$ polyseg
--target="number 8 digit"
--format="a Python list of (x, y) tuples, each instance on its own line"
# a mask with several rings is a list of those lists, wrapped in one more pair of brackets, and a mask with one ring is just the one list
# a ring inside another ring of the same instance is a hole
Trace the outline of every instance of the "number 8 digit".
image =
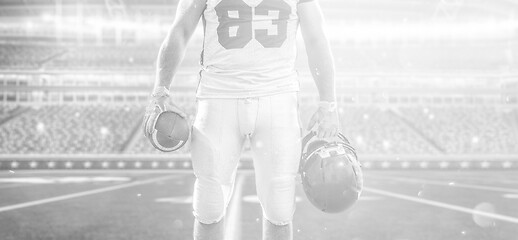
[(218, 40), (221, 45), (226, 49), (235, 49), (242, 48), (248, 44), (253, 38), (253, 31), (255, 31), (256, 39), (264, 48), (276, 48), (281, 47), (287, 37), (287, 22), (292, 9), (287, 3), (282, 0), (263, 0), (255, 9), (255, 14), (261, 16), (268, 16), (277, 14), (277, 19), (271, 20), (271, 24), (276, 27), (277, 31), (276, 35), (268, 35), (268, 29), (253, 29), (252, 23), (253, 15), (252, 8), (242, 0), (223, 0), (216, 5), (215, 10), (218, 17), (219, 24), (217, 28)]
[[(225, 49), (232, 49), (243, 48), (252, 38), (252, 8), (241, 0), (223, 0), (214, 8), (218, 17), (219, 24), (217, 28), (218, 40)], [(231, 32), (232, 28), (236, 33)]]

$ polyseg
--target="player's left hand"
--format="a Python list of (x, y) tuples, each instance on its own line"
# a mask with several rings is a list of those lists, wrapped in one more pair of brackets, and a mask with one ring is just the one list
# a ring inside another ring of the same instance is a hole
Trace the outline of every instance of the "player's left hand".
[(311, 130), (318, 123), (318, 128), (316, 129), (317, 137), (320, 138), (329, 138), (337, 136), (339, 127), (339, 121), (338, 112), (336, 109), (333, 111), (329, 111), (321, 107), (320, 106), (316, 112), (313, 115), (310, 120), (307, 130)]

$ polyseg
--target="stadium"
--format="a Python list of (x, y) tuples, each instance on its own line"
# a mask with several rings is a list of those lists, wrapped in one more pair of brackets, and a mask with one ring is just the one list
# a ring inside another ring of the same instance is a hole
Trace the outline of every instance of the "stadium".
[[(326, 29), (335, 60), (338, 105), (342, 132), (356, 149), (364, 171), (365, 187), (361, 197), (353, 209), (339, 214), (325, 214), (312, 207), (299, 185), (297, 191), (297, 210), (294, 221), (294, 239), (414, 240), (437, 239), (451, 240), (470, 239), (512, 240), (517, 238), (518, 210), (518, 71), (518, 3), (511, 0), (418, 0), (319, 0), (326, 19)], [(194, 181), (189, 144), (171, 154), (154, 149), (142, 132), (142, 120), (154, 84), (157, 52), (174, 19), (178, 0), (1, 0), (0, 5), (0, 239), (192, 239), (192, 194)], [(261, 239), (261, 210), (256, 194), (249, 146), (245, 146), (239, 168), (235, 193), (228, 208), (227, 239)], [(185, 57), (171, 87), (172, 98), (187, 114), (190, 122), (194, 121), (203, 35), (201, 22), (189, 43)], [(309, 70), (303, 40), (298, 38), (297, 69), (300, 86), (299, 99), (300, 121), (305, 127), (318, 104), (318, 93)]]

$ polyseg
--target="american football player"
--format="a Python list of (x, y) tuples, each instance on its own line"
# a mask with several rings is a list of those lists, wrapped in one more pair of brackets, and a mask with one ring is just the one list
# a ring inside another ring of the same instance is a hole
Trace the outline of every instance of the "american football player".
[[(292, 239), (292, 220), (295, 209), (295, 180), (298, 170), (301, 151), (301, 129), (298, 116), (298, 98), (299, 84), (295, 67), (297, 30), (300, 26), (308, 55), (310, 70), (316, 83), (321, 101), (309, 124), (308, 129), (315, 127), (319, 138), (335, 137), (339, 125), (335, 93), (334, 64), (328, 41), (323, 28), (324, 22), (318, 0), (180, 0), (174, 22), (161, 46), (157, 63), (157, 75), (154, 92), (154, 104), (162, 105), (166, 104), (168, 90), (185, 52), (186, 46), (198, 23), (202, 17), (204, 37), (199, 84), (197, 91), (197, 112), (191, 134), (191, 148), (193, 167), (196, 178), (193, 197), (194, 239), (224, 239), (224, 216), (232, 194), (237, 166), (245, 139), (249, 137), (254, 162), (257, 192), (263, 211), (263, 239)], [(182, 114), (180, 109), (172, 104), (169, 108)]]

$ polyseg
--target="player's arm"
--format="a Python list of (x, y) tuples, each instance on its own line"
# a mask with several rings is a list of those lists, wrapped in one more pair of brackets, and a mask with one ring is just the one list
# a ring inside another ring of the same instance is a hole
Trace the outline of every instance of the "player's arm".
[(155, 87), (162, 86), (169, 88), (170, 85), (179, 65), (183, 59), (186, 47), (189, 40), (197, 26), (197, 25), (206, 6), (206, 0), (180, 0), (176, 13), (175, 19), (164, 40), (160, 48), (157, 61)]
[(151, 117), (156, 115), (157, 112), (168, 110), (174, 111), (184, 117), (187, 115), (177, 106), (170, 101), (169, 94), (169, 89), (174, 76), (183, 58), (187, 44), (197, 25), (206, 6), (206, 0), (179, 0), (175, 19), (169, 31), (160, 48), (157, 61), (155, 82), (151, 100), (144, 115), (143, 125), (146, 136), (150, 135), (152, 131), (150, 128), (151, 124), (148, 124)]
[(335, 91), (335, 85), (334, 74), (335, 72), (333, 59), (329, 44), (324, 28), (324, 20), (319, 3), (315, 0), (304, 2), (298, 4), (298, 12), (301, 31), (304, 41), (310, 69), (311, 72), (318, 89), (321, 101), (327, 101), (331, 102), (336, 100)]
[(336, 104), (335, 70), (334, 63), (328, 40), (325, 33), (324, 26), (324, 18), (319, 4), (317, 0), (312, 0), (308, 1), (302, 0), (298, 5), (298, 13), (302, 35), (304, 40), (310, 70), (319, 92), (320, 99), (319, 108), (312, 117), (309, 124), (308, 129), (311, 129), (315, 123), (319, 125), (317, 132), (319, 137), (324, 138), (335, 136), (337, 133), (339, 125)]

